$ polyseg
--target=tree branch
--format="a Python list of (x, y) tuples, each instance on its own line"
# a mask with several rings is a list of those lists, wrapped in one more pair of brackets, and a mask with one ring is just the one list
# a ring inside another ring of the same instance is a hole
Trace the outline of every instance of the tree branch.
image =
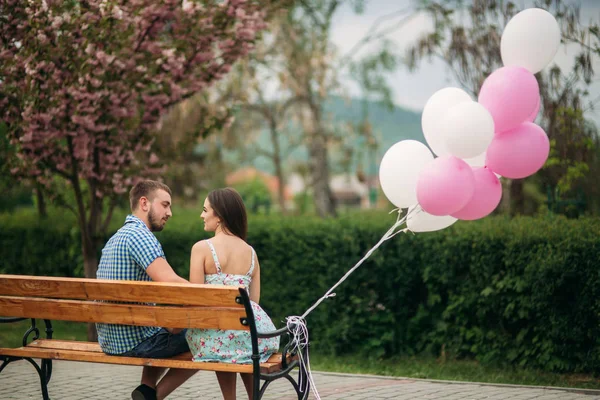
[(108, 212), (103, 223), (102, 222), (101, 230), (103, 234), (106, 234), (107, 230), (112, 218), (114, 210), (116, 206), (117, 202), (117, 198), (114, 196), (112, 196), (109, 205)]
[(318, 14), (316, 10), (314, 9), (312, 5), (309, 4), (309, 1), (305, 0), (300, 0), (299, 2), (308, 13), (311, 19), (313, 19), (314, 23), (321, 28), (326, 24), (320, 20), (317, 14)]
[(411, 7), (407, 7), (400, 10), (378, 17), (373, 23), (366, 34), (344, 55), (340, 58), (340, 64), (343, 64), (347, 62), (357, 54), (361, 47), (372, 41), (380, 38), (402, 27), (410, 19), (417, 15), (416, 13), (410, 15), (401, 20), (398, 24), (381, 32), (378, 32), (376, 37), (375, 35), (377, 28), (385, 21), (396, 18), (397, 15), (403, 14), (413, 8)]

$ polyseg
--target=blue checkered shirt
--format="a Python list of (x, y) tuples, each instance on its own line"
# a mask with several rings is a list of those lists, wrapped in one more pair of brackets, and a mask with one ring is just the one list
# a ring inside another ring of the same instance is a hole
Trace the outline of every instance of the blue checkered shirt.
[[(152, 280), (146, 272), (146, 268), (158, 257), (165, 257), (162, 247), (157, 239), (141, 219), (132, 215), (127, 215), (124, 226), (111, 237), (103, 249), (97, 273), (97, 279), (148, 281)], [(107, 324), (97, 323), (98, 340), (103, 352), (111, 354), (121, 354), (134, 348), (143, 341), (156, 334), (160, 328), (153, 327)]]

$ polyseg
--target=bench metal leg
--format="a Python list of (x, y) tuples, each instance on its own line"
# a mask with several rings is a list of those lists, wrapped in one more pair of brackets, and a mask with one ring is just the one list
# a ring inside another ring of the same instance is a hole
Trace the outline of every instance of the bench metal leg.
[[(299, 366), (298, 380), (302, 387), (300, 387), (298, 400), (303, 400), (308, 399), (309, 394), (311, 389), (311, 383), (309, 378), (309, 372), (307, 369), (307, 365), (301, 362)], [(309, 356), (309, 351), (308, 346), (302, 350), (302, 358), (307, 361)]]
[(309, 377), (307, 372), (301, 364), (300, 366), (298, 376), (298, 381), (299, 383), (297, 391), (298, 396), (298, 400), (304, 400), (308, 399), (308, 396), (310, 392), (310, 384)]
[(49, 376), (46, 376), (45, 371), (43, 371), (33, 359), (29, 358), (22, 358), (25, 360), (31, 363), (34, 367), (38, 373), (40, 380), (42, 395), (43, 400), (50, 400), (48, 393), (47, 383), (49, 379)]
[(10, 363), (10, 359), (8, 358), (3, 358), (3, 362), (1, 366), (0, 364), (0, 371), (1, 373), (3, 369)]
[(0, 374), (8, 364), (12, 362), (21, 360), (25, 360), (32, 364), (38, 373), (40, 380), (42, 395), (44, 400), (49, 400), (49, 397), (47, 385), (50, 380), (52, 372), (52, 360), (48, 359), (43, 359), (41, 368), (32, 358), (24, 358), (4, 357), (0, 359), (4, 362), (0, 366)]
[(48, 359), (43, 359), (42, 362), (42, 367), (41, 367), (46, 383), (49, 383), (52, 373), (52, 360)]
[(260, 400), (264, 394), (265, 391), (272, 381), (265, 381), (265, 382), (260, 390), (257, 400)]
[(259, 370), (259, 366), (258, 369), (255, 365), (253, 376), (252, 378), (253, 380), (253, 394), (252, 399), (255, 400), (260, 400), (262, 396), (262, 392), (263, 392), (260, 387), (260, 375)]

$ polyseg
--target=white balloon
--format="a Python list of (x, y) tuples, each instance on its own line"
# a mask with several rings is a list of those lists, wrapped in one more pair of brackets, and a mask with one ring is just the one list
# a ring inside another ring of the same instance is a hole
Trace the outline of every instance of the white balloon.
[(379, 175), (381, 187), (387, 198), (396, 206), (400, 208), (405, 208), (417, 202), (416, 191), (416, 186), (419, 174), (423, 167), (433, 160), (433, 156), (430, 150), (423, 143), (413, 140), (403, 140), (390, 147), (383, 157), (380, 166)]
[(486, 158), (486, 152), (484, 152), (474, 157), (462, 159), (464, 161), (472, 167), (483, 167), (485, 166)]
[(494, 134), (494, 123), (493, 118), (484, 106), (476, 102), (464, 102), (449, 109), (442, 120), (440, 131), (444, 139), (446, 148), (450, 154), (460, 158), (467, 158), (474, 157), (484, 152), (492, 141)]
[[(463, 159), (463, 161), (464, 161), (472, 167), (477, 168), (484, 167), (486, 164), (486, 152), (484, 152), (479, 155), (471, 158)], [(494, 172), (494, 173), (499, 179), (502, 176)]]
[(464, 102), (471, 102), (472, 100), (468, 93), (461, 89), (453, 87), (448, 87), (435, 92), (428, 100), (424, 108), (422, 115), (422, 129), (426, 140), (430, 148), (436, 155), (441, 156), (449, 154), (445, 146), (445, 142), (441, 132), (441, 123), (444, 116), (451, 107)]
[(559, 26), (553, 15), (543, 9), (531, 8), (522, 11), (513, 17), (506, 26), (501, 37), (501, 56), (505, 66), (519, 66), (525, 68), (534, 74), (540, 71), (552, 61), (560, 45), (561, 35)]
[(435, 216), (430, 214), (423, 210), (419, 204), (415, 204), (409, 208), (407, 220), (407, 228), (413, 232), (430, 232), (440, 230), (450, 226), (457, 221), (457, 219), (448, 215), (449, 216)]

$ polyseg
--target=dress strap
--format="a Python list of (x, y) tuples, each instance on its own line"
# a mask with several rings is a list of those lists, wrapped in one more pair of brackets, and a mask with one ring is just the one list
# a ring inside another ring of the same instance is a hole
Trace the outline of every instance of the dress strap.
[(253, 272), (255, 264), (255, 252), (253, 248), (251, 246), (252, 253), (251, 266), (247, 274), (247, 276), (251, 276)]
[(210, 248), (213, 258), (216, 268), (218, 273), (221, 274), (221, 267), (217, 256), (216, 251), (212, 243), (208, 238), (206, 241)]

